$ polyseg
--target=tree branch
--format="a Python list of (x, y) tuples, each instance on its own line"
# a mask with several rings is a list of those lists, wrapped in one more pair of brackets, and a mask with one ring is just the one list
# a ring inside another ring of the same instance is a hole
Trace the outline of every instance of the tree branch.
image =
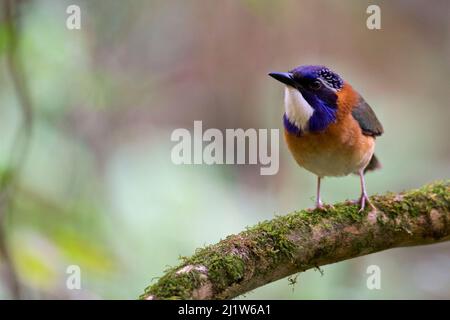
[(193, 256), (184, 258), (179, 266), (171, 268), (155, 283), (147, 288), (140, 299), (230, 299), (271, 282), (308, 269), (396, 247), (430, 244), (450, 240), (450, 179), (424, 186), (420, 189), (398, 194), (391, 193), (370, 197), (379, 210), (375, 213), (359, 213), (356, 205), (341, 203), (327, 210), (299, 211), (267, 221), (262, 222), (236, 235), (231, 235), (216, 244), (197, 250)]

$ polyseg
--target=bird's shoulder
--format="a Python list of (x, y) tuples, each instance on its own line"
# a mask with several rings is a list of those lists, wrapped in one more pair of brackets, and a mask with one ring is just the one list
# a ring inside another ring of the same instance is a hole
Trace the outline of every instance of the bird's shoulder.
[(340, 104), (339, 102), (340, 111), (347, 114), (350, 113), (354, 120), (356, 120), (364, 135), (373, 136), (373, 137), (382, 135), (384, 131), (383, 127), (372, 108), (370, 106), (359, 93), (354, 90), (350, 85), (346, 83), (343, 89), (339, 94)]

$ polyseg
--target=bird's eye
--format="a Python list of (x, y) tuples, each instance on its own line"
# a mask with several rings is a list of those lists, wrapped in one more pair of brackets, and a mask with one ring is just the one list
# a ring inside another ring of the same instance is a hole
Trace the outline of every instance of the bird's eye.
[(317, 80), (313, 81), (312, 83), (310, 83), (309, 87), (313, 90), (317, 90), (321, 88), (322, 84), (319, 80)]

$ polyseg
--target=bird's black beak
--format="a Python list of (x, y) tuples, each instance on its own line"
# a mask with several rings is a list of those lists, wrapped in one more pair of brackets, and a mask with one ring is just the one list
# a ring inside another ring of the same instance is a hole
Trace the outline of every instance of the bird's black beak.
[(268, 74), (268, 75), (281, 82), (285, 84), (290, 86), (295, 87), (295, 82), (293, 78), (292, 73), (286, 72), (288, 73), (273, 72), (271, 73)]

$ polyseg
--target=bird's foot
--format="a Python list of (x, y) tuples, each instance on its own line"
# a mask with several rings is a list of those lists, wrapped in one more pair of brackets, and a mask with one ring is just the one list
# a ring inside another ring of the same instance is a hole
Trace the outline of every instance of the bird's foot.
[(326, 204), (322, 203), (323, 202), (319, 200), (318, 202), (317, 200), (314, 208), (305, 209), (307, 210), (305, 211), (312, 212), (316, 210), (327, 211), (329, 209), (335, 209), (335, 207), (334, 206), (330, 204)]
[(321, 201), (320, 203), (316, 203), (315, 209), (317, 210), (321, 210), (325, 211), (329, 209), (335, 210), (334, 209), (336, 208), (331, 204), (323, 204)]
[(356, 200), (352, 200), (348, 199), (343, 202), (347, 205), (356, 205), (360, 204), (360, 200), (361, 202), (360, 198)]
[(319, 196), (318, 199), (316, 201), (315, 209), (323, 210), (324, 204), (323, 206), (323, 202), (319, 199), (321, 198)]
[(360, 198), (359, 200), (360, 208), (358, 212), (361, 213), (365, 210), (366, 205), (368, 205), (371, 209), (369, 213), (375, 213), (377, 212), (377, 208), (372, 204), (368, 196), (366, 196), (368, 195), (363, 193)]

